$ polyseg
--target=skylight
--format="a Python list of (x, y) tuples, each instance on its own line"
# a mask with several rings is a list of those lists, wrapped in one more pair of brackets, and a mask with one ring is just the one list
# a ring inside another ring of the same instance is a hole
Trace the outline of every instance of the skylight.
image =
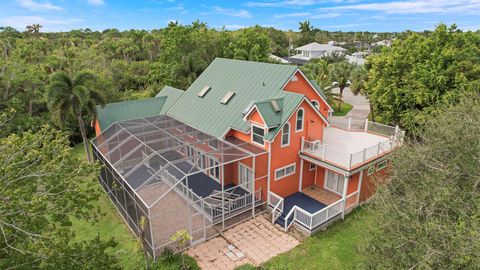
[(271, 100), (270, 102), (275, 112), (277, 113), (281, 111), (281, 109), (277, 101), (278, 100)]
[(235, 94), (236, 93), (232, 91), (228, 91), (223, 97), (220, 101), (220, 103), (225, 104), (227, 104)]
[(205, 85), (200, 92), (198, 92), (197, 96), (200, 97), (204, 97), (207, 92), (211, 89), (211, 87), (207, 85)]

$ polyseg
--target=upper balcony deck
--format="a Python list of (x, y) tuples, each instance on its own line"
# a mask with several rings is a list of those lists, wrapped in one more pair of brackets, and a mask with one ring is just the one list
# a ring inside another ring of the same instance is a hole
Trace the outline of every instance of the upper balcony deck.
[(346, 170), (351, 170), (371, 161), (390, 152), (403, 143), (404, 132), (397, 127), (389, 126), (369, 121), (338, 118), (332, 121), (332, 126), (324, 129), (323, 140), (309, 140), (306, 138), (303, 140), (302, 153), (314, 158), (328, 163)]

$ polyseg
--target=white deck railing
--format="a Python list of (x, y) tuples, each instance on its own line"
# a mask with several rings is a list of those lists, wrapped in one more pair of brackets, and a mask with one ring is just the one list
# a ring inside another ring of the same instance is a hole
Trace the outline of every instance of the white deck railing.
[[(224, 214), (227, 215), (241, 209), (251, 206), (253, 198), (254, 197), (255, 198), (255, 202), (254, 203), (261, 201), (261, 188), (260, 188), (254, 192), (254, 196), (252, 197), (252, 193), (247, 193), (242, 196), (239, 197), (229, 201), (225, 201), (223, 209), (225, 210)], [(220, 205), (212, 205), (213, 207), (213, 211), (212, 218), (214, 219), (222, 216), (222, 204), (218, 204)]]
[(269, 204), (272, 208), (272, 224), (274, 224), (276, 220), (280, 217), (283, 212), (284, 204), (284, 198), (283, 198), (276, 194), (272, 192), (269, 192), (268, 194), (268, 198)]
[(393, 127), (368, 121), (369, 120), (363, 121), (363, 128), (358, 128), (358, 120), (345, 119), (341, 118), (336, 118), (334, 125), (340, 124), (340, 128), (344, 128), (348, 131), (367, 132), (383, 135), (391, 138), (377, 144), (354, 153), (348, 153), (340, 151), (334, 147), (325, 144), (318, 140), (314, 141), (306, 140), (302, 137), (302, 150), (322, 160), (331, 162), (344, 167), (349, 170), (370, 160), (378, 157), (391, 151), (402, 144), (405, 132), (401, 130), (397, 127)]
[[(341, 199), (336, 202), (312, 214), (303, 209), (298, 206), (294, 206), (290, 211), (285, 218), (284, 228), (286, 232), (291, 225), (295, 222), (297, 222), (306, 228), (311, 231), (321, 225), (338, 215), (342, 213), (343, 209), (343, 199)], [(289, 224), (289, 219), (291, 221)]]

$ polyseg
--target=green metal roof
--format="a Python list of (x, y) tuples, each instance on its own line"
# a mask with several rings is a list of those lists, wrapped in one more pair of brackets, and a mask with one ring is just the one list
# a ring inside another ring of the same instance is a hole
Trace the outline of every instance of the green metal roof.
[[(277, 99), (270, 99), (263, 101), (255, 102), (254, 104), (256, 108), (262, 117), (266, 125), (269, 129), (277, 126), (281, 124), (281, 122), (283, 111), (283, 104), (284, 98), (279, 98)], [(280, 111), (276, 112), (272, 104), (272, 100), (276, 100), (280, 109)]]
[(147, 99), (135, 100), (108, 104), (103, 107), (99, 105), (96, 106), (97, 116), (97, 120), (99, 123), (101, 130), (105, 130), (107, 128), (113, 123), (119, 121), (140, 118), (150, 116), (159, 115), (166, 102), (168, 98), (164, 96)]
[[(298, 68), (294, 66), (216, 58), (184, 93), (166, 113), (168, 115), (216, 137), (223, 137), (227, 131), (231, 128), (245, 132), (249, 131), (250, 126), (243, 118), (243, 113), (252, 102), (284, 97), (283, 109), (281, 123), (285, 121), (286, 113), (296, 108), (295, 100), (302, 99), (304, 95), (293, 94), (281, 90)], [(220, 103), (221, 98), (229, 91), (235, 92), (233, 98), (225, 105)], [(204, 97), (197, 97), (198, 92), (207, 85), (211, 87)], [(272, 132), (278, 132), (276, 127), (266, 134), (265, 139), (273, 138), (274, 134), (268, 135)], [(289, 107), (295, 105), (293, 109)]]
[(304, 95), (283, 91), (278, 93), (276, 98), (280, 98), (283, 97), (283, 105), (281, 118), (280, 122), (281, 124), (276, 127), (271, 129), (265, 134), (264, 139), (268, 141), (272, 141), (281, 129), (283, 125), (290, 117), (294, 113), (296, 109), (304, 99), (305, 97)]
[(165, 112), (169, 110), (175, 103), (185, 91), (173, 87), (167, 86), (166, 86), (155, 96), (158, 97), (167, 97), (167, 99), (160, 112), (160, 114), (165, 114)]

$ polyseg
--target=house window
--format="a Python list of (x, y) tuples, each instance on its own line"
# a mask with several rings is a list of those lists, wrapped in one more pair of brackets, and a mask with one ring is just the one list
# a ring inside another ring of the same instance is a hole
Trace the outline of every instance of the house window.
[(343, 194), (344, 185), (345, 183), (345, 179), (342, 175), (335, 173), (331, 171), (327, 171), (326, 176), (325, 187), (326, 189), (338, 194), (341, 195)]
[(387, 166), (387, 160), (384, 160), (380, 162), (377, 164), (377, 171), (379, 171), (383, 169)]
[(372, 175), (375, 171), (375, 166), (372, 166), (368, 168), (367, 174), (368, 176)]
[(283, 148), (283, 146), (287, 146), (289, 145), (290, 135), (290, 124), (288, 123), (286, 123), (283, 128), (282, 131), (282, 140), (281, 144)]
[(304, 111), (303, 109), (299, 109), (297, 112), (296, 121), (296, 131), (298, 132), (303, 130), (304, 116)]
[(303, 57), (307, 58), (311, 57), (310, 56), (309, 52), (305, 51), (303, 51), (302, 54)]
[(310, 171), (312, 171), (316, 169), (316, 165), (314, 163), (310, 163), (309, 168)]
[(275, 170), (275, 180), (279, 180), (285, 177), (295, 174), (296, 164), (294, 163), (287, 166)]
[(216, 180), (219, 180), (220, 170), (219, 163), (213, 159), (210, 159), (210, 177)]
[(314, 100), (312, 100), (312, 105), (319, 110), (320, 110), (320, 106), (318, 101)]
[(264, 134), (265, 132), (263, 128), (255, 125), (252, 125), (252, 141), (263, 146), (264, 146)]

